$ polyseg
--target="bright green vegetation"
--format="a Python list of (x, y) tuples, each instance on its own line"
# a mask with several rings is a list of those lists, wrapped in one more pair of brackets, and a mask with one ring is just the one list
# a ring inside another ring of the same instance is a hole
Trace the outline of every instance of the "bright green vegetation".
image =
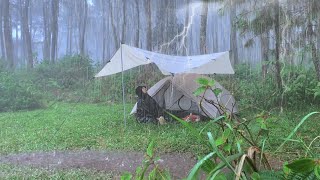
[[(155, 140), (161, 152), (169, 152), (198, 151), (199, 149), (195, 140), (183, 126), (178, 123), (169, 124), (165, 126), (161, 126), (154, 124), (140, 124), (135, 121), (133, 117), (127, 118), (127, 126), (124, 128), (123, 114), (122, 105), (83, 104), (76, 104), (58, 103), (46, 109), (33, 111), (9, 113), (1, 113), (0, 120), (1, 131), (0, 140), (0, 154), (36, 151), (92, 149), (125, 150), (129, 151), (133, 150), (144, 151), (151, 139)], [(205, 123), (200, 123), (196, 125), (200, 129)], [(131, 110), (132, 105), (128, 105), (126, 109)]]
[(86, 169), (76, 170), (51, 170), (35, 168), (25, 167), (19, 167), (8, 165), (2, 165), (0, 163), (0, 179), (103, 179), (107, 180), (109, 179), (113, 179), (113, 175), (109, 173), (93, 171), (85, 170)]
[[(64, 150), (95, 149), (106, 150), (144, 151), (151, 139), (155, 140), (157, 148), (159, 152), (182, 152), (203, 153), (206, 151), (192, 135), (179, 123), (174, 123), (161, 126), (154, 124), (138, 124), (132, 116), (127, 121), (126, 129), (124, 126), (122, 105), (86, 104), (56, 103), (47, 108), (34, 111), (28, 111), (1, 113), (0, 118), (1, 133), (0, 136), (0, 154), (39, 151)], [(285, 138), (299, 122), (299, 121), (305, 114), (305, 110), (297, 111), (286, 112), (271, 119), (270, 126), (270, 141), (266, 146), (271, 152), (284, 141), (280, 138)], [(299, 135), (308, 145), (313, 138), (319, 135), (320, 127), (319, 116), (313, 116), (297, 131)], [(287, 152), (280, 155), (284, 157), (296, 155), (303, 149), (294, 143), (289, 142), (285, 147)], [(207, 130), (219, 134), (218, 129), (216, 124), (211, 124)], [(194, 124), (196, 128), (200, 131), (207, 123), (203, 122)], [(250, 118), (249, 114), (253, 114), (253, 112), (248, 112), (241, 115), (247, 118)], [(309, 107), (310, 112), (317, 109), (316, 107)], [(127, 105), (127, 111), (131, 110), (132, 105)], [(315, 147), (319, 147), (319, 142), (315, 142)]]

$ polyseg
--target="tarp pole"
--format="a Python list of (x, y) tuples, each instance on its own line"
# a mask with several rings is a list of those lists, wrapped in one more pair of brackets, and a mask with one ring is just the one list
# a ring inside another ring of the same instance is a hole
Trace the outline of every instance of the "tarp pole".
[(125, 91), (124, 76), (124, 71), (123, 64), (122, 49), (122, 43), (120, 43), (121, 57), (121, 69), (122, 69), (121, 73), (122, 77), (121, 76), (122, 82), (122, 88), (123, 104), (123, 109), (124, 113), (123, 111), (124, 117), (124, 125), (126, 128), (126, 111), (125, 102), (126, 104), (125, 97)]

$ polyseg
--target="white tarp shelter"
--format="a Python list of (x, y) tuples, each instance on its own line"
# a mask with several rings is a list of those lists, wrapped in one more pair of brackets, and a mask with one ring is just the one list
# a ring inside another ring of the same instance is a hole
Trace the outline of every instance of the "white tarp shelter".
[(157, 66), (164, 75), (181, 74), (186, 74), (190, 73), (195, 74), (235, 74), (231, 64), (229, 57), (229, 51), (224, 52), (201, 55), (193, 56), (174, 56), (157, 53), (137, 48), (123, 44), (121, 46), (114, 55), (111, 59), (95, 77), (101, 77), (110, 75), (122, 72), (122, 91), (123, 95), (124, 115), (125, 127), (126, 125), (125, 95), (123, 75), (123, 71), (128, 70), (135, 67), (152, 63), (156, 64)]
[(201, 55), (193, 56), (173, 56), (152, 52), (126, 45), (122, 44), (118, 51), (114, 55), (109, 62), (104, 67), (95, 77), (99, 77), (106, 76), (114, 74), (125, 71), (138, 66), (147, 64), (151, 63), (155, 63), (163, 74), (167, 75), (184, 73), (207, 74), (234, 74), (234, 71), (230, 62), (229, 57), (229, 51), (224, 52)]

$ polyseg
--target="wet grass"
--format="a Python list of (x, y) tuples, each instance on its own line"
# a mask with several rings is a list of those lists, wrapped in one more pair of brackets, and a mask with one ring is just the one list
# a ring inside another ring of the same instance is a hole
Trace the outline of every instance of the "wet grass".
[[(100, 150), (144, 151), (149, 143), (153, 138), (157, 144), (157, 150), (162, 153), (167, 152), (189, 152), (198, 154), (206, 151), (205, 147), (200, 144), (191, 134), (188, 130), (178, 123), (174, 123), (161, 126), (154, 124), (140, 124), (135, 121), (133, 117), (128, 116), (126, 127), (124, 126), (122, 105), (116, 104), (102, 105), (104, 104), (80, 104), (58, 103), (45, 109), (32, 111), (0, 113), (0, 154), (40, 151), (65, 150), (87, 150), (89, 149)], [(308, 112), (315, 111), (319, 109), (318, 107), (309, 107), (303, 110), (288, 110), (281, 114), (272, 114), (273, 117), (268, 124), (270, 128), (270, 139), (267, 144), (267, 148), (271, 153), (283, 142), (283, 138), (287, 136), (291, 131)], [(319, 135), (320, 129), (320, 123), (318, 115), (309, 119), (301, 128), (298, 132), (298, 136), (309, 145), (313, 138)], [(283, 156), (302, 155), (303, 150), (300, 144), (294, 143), (288, 143), (284, 148)], [(243, 118), (253, 116), (258, 112), (249, 111), (242, 113)], [(212, 125), (208, 130), (214, 133), (220, 134), (216, 125)], [(207, 123), (205, 122), (194, 124), (199, 131)], [(320, 147), (319, 141), (315, 141), (313, 145), (315, 151), (319, 151)], [(131, 111), (132, 105), (127, 105), (127, 111)]]
[[(144, 151), (152, 138), (157, 142), (158, 151), (163, 152), (199, 152), (203, 151), (202, 147), (197, 142), (183, 126), (177, 123), (169, 124), (162, 126), (154, 124), (140, 124), (136, 122), (134, 118), (129, 116), (126, 126), (124, 126), (122, 105), (81, 104), (72, 104), (60, 103), (43, 110), (8, 113), (0, 113), (0, 125), (1, 129), (0, 136), (0, 154), (39, 151), (66, 150), (79, 150), (84, 149), (107, 150)], [(195, 125), (200, 130), (205, 123), (199, 123)], [(131, 110), (132, 105), (127, 105), (127, 111)], [(216, 127), (211, 127), (212, 131)]]
[[(320, 111), (319, 107), (310, 105), (300, 109), (292, 108), (294, 109), (286, 109), (281, 113), (278, 111), (271, 112), (271, 115), (267, 122), (267, 124), (269, 131), (269, 137), (266, 143), (265, 147), (267, 152), (281, 159), (281, 161), (289, 161), (295, 158), (304, 157), (306, 150), (302, 143), (288, 141), (282, 148), (280, 151), (274, 154), (277, 148), (283, 143), (285, 139), (297, 125), (298, 125), (302, 118), (311, 112)], [(314, 115), (307, 119), (303, 125), (299, 128), (297, 132), (292, 138), (292, 140), (297, 140), (302, 141), (305, 145), (309, 146), (312, 141), (318, 136), (320, 135), (320, 115)], [(320, 140), (316, 139), (310, 147), (310, 150), (316, 154), (320, 154)], [(243, 113), (241, 117), (253, 117), (260, 112), (251, 110)]]
[[(190, 152), (194, 154), (199, 154), (206, 151), (205, 147), (200, 144), (183, 126), (178, 123), (174, 123), (161, 126), (154, 124), (140, 124), (135, 121), (133, 117), (128, 117), (126, 126), (124, 126), (123, 115), (123, 106), (118, 104), (80, 104), (58, 103), (45, 109), (33, 111), (24, 111), (18, 112), (0, 113), (0, 155), (4, 155), (12, 153), (32, 152), (37, 151), (68, 150), (87, 150), (91, 149), (98, 150), (144, 151), (151, 139), (154, 139), (157, 145), (157, 151), (161, 153), (170, 152)], [(98, 172), (90, 170), (53, 170), (39, 169), (0, 164), (0, 179), (20, 179), (24, 178), (37, 179), (112, 179), (113, 175), (103, 172)], [(272, 152), (283, 142), (283, 138), (287, 136), (291, 131), (308, 112), (317, 111), (319, 107), (306, 107), (306, 109), (292, 110), (288, 110), (280, 114), (274, 113), (268, 123), (270, 130), (270, 138), (266, 145), (267, 151)], [(315, 137), (319, 136), (320, 128), (320, 117), (317, 115), (310, 118), (299, 130), (295, 139), (302, 139), (308, 145)], [(289, 142), (279, 154), (281, 160), (287, 160), (304, 155), (304, 150), (300, 144)], [(320, 155), (320, 141), (315, 141), (311, 149)], [(252, 117), (259, 112), (252, 111), (242, 112), (243, 117)], [(208, 130), (216, 134), (220, 133), (216, 125), (212, 125)], [(206, 125), (206, 121), (194, 124), (199, 131)], [(127, 105), (126, 109), (130, 112), (132, 105)]]
[(115, 178), (114, 175), (106, 172), (101, 172), (89, 170), (82, 169), (66, 170), (52, 170), (35, 168), (25, 167), (20, 167), (9, 165), (0, 164), (0, 179), (99, 179), (110, 180)]

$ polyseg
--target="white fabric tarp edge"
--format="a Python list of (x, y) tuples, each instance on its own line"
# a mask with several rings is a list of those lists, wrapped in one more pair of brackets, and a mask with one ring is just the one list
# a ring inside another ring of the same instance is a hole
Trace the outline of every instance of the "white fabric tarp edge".
[[(208, 54), (193, 56), (173, 56), (152, 52), (122, 44), (122, 49), (123, 71), (128, 70), (135, 67), (151, 63), (155, 63), (164, 75), (176, 74), (185, 73), (208, 74), (235, 74), (231, 64), (228, 51), (224, 52)], [(95, 77), (99, 77), (106, 76), (122, 72), (121, 61), (121, 49), (119, 48), (115, 54), (111, 59)]]

